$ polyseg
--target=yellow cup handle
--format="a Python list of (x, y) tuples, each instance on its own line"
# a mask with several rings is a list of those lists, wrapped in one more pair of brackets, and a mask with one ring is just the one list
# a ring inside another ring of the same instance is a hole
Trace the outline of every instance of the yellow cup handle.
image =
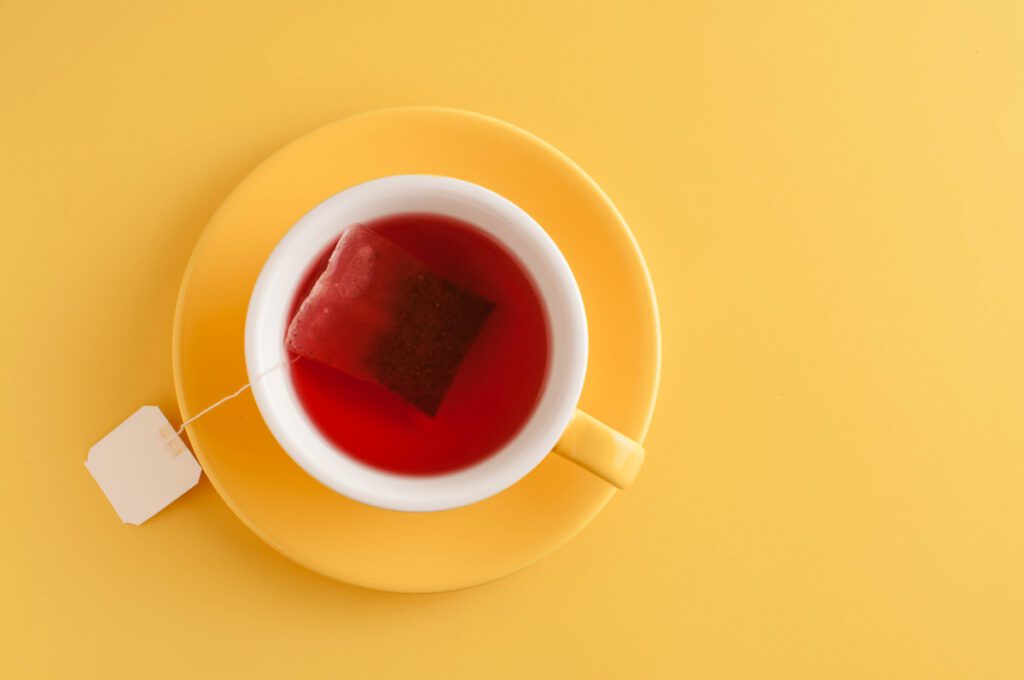
[(645, 454), (643, 446), (581, 411), (577, 410), (564, 433), (555, 446), (554, 451), (560, 455), (572, 461), (620, 489), (625, 489), (633, 482), (642, 464)]

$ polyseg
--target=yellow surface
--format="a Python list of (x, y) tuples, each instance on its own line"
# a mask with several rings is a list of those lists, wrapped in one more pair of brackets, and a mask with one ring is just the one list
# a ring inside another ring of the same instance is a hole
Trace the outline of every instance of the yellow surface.
[[(638, 441), (642, 439), (650, 420), (658, 378), (658, 328), (648, 276), (628, 229), (605, 195), (578, 167), (548, 144), (506, 123), (474, 113), (433, 107), (401, 107), (349, 117), (303, 136), (261, 163), (231, 192), (206, 228), (190, 260), (179, 298), (174, 342), (176, 391), (189, 417), (247, 382), (242, 339), (249, 296), (265, 260), (289, 227), (319, 202), (345, 188), (382, 176), (409, 173), (427, 173), (468, 179), (510, 198), (547, 228), (573, 269), (587, 309), (591, 351), (580, 405)], [(317, 572), (349, 583), (391, 591), (430, 592), (476, 586), (523, 568), (557, 548), (588, 523), (613, 495), (613, 486), (558, 456), (550, 456), (515, 486), (485, 501), (447, 512), (411, 513), (380, 510), (342, 497), (313, 480), (286, 455), (263, 422), (252, 397), (248, 393), (188, 427), (188, 435), (211, 482), (241, 519), (276, 549)], [(610, 452), (597, 437), (581, 446), (594, 457)]]
[[(1024, 676), (1024, 352), (1024, 90), (1024, 8), (1018, 2), (917, 2), (343, 3), (16, 3), (0, 3), (0, 230), (3, 471), (0, 493), (3, 540), (0, 665), (9, 677), (240, 677), (1019, 678)], [(82, 465), (87, 447), (144, 402), (175, 412), (169, 351), (173, 304), (187, 257), (214, 209), (250, 167), (296, 135), (353, 112), (414, 102), (481, 110), (520, 125), (565, 150), (603, 186), (636, 232), (658, 289), (666, 350), (661, 391), (641, 476), (580, 535), (539, 564), (492, 585), (439, 596), (386, 595), (336, 584), (281, 558), (240, 523), (206, 482), (143, 528), (121, 526)]]

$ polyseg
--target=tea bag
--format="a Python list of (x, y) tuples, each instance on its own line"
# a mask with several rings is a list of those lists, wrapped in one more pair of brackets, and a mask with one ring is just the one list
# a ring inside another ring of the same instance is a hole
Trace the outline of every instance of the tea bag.
[(427, 415), (435, 416), (466, 354), (494, 308), (493, 303), (431, 272), (422, 262), (397, 245), (366, 227), (356, 226), (344, 232), (331, 254), (326, 268), (302, 302), (289, 327), (286, 339), (287, 348), (300, 355), (318, 361), (363, 380), (374, 382), (394, 392)]

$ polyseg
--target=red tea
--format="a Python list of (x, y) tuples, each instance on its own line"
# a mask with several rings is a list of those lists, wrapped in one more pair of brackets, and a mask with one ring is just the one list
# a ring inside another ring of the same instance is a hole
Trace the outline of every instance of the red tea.
[[(300, 401), (313, 423), (327, 439), (353, 457), (375, 467), (397, 473), (415, 475), (441, 474), (464, 468), (486, 458), (514, 436), (530, 416), (539, 398), (548, 364), (549, 336), (545, 309), (532, 280), (515, 258), (494, 240), (470, 224), (448, 217), (430, 214), (399, 214), (364, 224), (372, 233), (359, 236), (359, 244), (372, 244), (398, 263), (403, 272), (417, 265), (427, 273), (419, 278), (430, 293), (429, 304), (457, 317), (463, 309), (471, 311), (471, 332), (457, 348), (457, 364), (442, 369), (442, 390), (434, 390), (426, 396), (401, 375), (401, 362), (394, 362), (387, 380), (370, 380), (363, 370), (339, 370), (315, 352), (320, 361), (301, 356), (291, 364), (291, 376)], [(327, 267), (333, 246), (313, 266), (298, 291), (292, 311), (293, 319), (316, 281)], [(390, 345), (416, 352), (417, 333), (390, 333)], [(371, 329), (347, 329), (335, 342), (364, 342)], [(349, 367), (347, 348), (334, 346), (335, 366)], [(366, 319), (369, 326), (375, 324), (373, 311), (345, 317), (352, 323)], [(430, 320), (428, 315), (413, 313), (419, 324)], [(444, 327), (444, 335), (449, 338), (452, 329)], [(403, 320), (390, 320), (401, 329)], [(429, 346), (419, 353), (431, 355)]]

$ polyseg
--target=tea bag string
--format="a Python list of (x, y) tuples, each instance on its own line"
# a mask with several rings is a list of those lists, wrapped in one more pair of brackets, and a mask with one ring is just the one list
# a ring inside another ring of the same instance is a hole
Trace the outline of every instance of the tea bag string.
[(232, 393), (222, 398), (185, 420), (173, 434), (171, 438), (180, 436), (184, 431), (187, 426), (225, 403), (239, 396), (248, 389), (255, 383), (261, 380), (266, 376), (275, 371), (297, 361), (300, 357), (298, 355), (289, 360), (282, 362), (267, 369), (256, 376), (253, 380), (239, 388)]

